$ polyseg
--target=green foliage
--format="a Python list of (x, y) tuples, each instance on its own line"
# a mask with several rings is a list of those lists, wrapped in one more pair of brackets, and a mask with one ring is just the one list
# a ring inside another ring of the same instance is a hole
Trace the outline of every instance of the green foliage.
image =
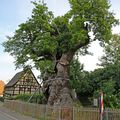
[(21, 94), (19, 95), (18, 95), (14, 98), (17, 100), (23, 101), (27, 102), (29, 99), (31, 95), (29, 94)]
[(102, 61), (101, 66), (106, 66), (110, 64), (116, 64), (120, 62), (120, 34), (114, 34), (108, 44), (105, 45), (104, 48), (105, 55), (102, 56), (101, 61), (101, 63)]
[(120, 94), (119, 96), (120, 92), (119, 94), (114, 94), (116, 95), (112, 94), (110, 95), (106, 94), (104, 95), (104, 99), (105, 107), (114, 108), (120, 108)]
[(0, 101), (3, 102), (4, 102), (4, 97), (0, 97)]
[(105, 106), (107, 107), (116, 108), (120, 108), (120, 46), (119, 48), (120, 44), (120, 35), (118, 34), (114, 34), (109, 42), (109, 43), (104, 46), (105, 55), (103, 57), (102, 55), (101, 62), (102, 62), (101, 65), (102, 66), (104, 67), (101, 72), (102, 74), (100, 75), (99, 73), (98, 77), (101, 78), (105, 80), (108, 80), (104, 83), (103, 83), (101, 88), (103, 89), (104, 93)]
[[(45, 99), (43, 94), (36, 94), (34, 95), (33, 96), (31, 100), (29, 101), (32, 103), (39, 103), (40, 104), (45, 103)], [(33, 94), (22, 94), (18, 95), (14, 98), (17, 100), (24, 101), (24, 102), (28, 102), (29, 99), (32, 95)]]
[(111, 65), (108, 66), (104, 68), (94, 70), (96, 71), (91, 72), (89, 76), (90, 76), (90, 84), (93, 88), (93, 95), (94, 97), (98, 97), (101, 90), (103, 91), (104, 95), (105, 108), (106, 107), (115, 108), (119, 108), (120, 104), (119, 99), (120, 85), (119, 78), (120, 80), (119, 73), (120, 75), (118, 66), (114, 65), (109, 66)]
[(50, 30), (50, 25), (51, 21), (53, 18), (52, 12), (48, 11), (48, 9), (44, 3), (38, 4), (34, 2), (35, 7), (33, 10), (32, 14), (31, 19), (30, 19), (25, 23), (21, 23), (23, 24), (19, 25), (19, 29), (15, 31), (15, 35), (12, 37), (8, 37), (8, 41), (3, 45), (7, 48), (9, 48), (5, 50), (10, 53), (10, 54), (15, 56), (16, 61), (16, 65), (17, 67), (20, 65), (25, 65), (23, 64), (29, 61), (27, 60), (32, 60), (35, 62), (39, 60), (38, 56), (41, 56), (48, 52), (51, 53), (52, 53), (56, 50), (54, 48), (56, 43), (54, 39), (50, 36), (50, 32), (52, 31), (52, 27)]
[[(120, 108), (120, 74), (120, 65), (118, 64), (106, 66), (105, 68), (101, 68), (97, 69), (92, 72), (89, 72), (83, 71), (83, 66), (79, 63), (78, 59), (74, 59), (72, 62), (70, 72), (70, 86), (75, 89), (77, 94), (78, 98), (85, 97), (89, 99), (91, 97), (93, 97), (98, 98), (100, 95), (100, 91), (102, 90), (104, 94), (104, 99), (105, 107), (116, 108)], [(85, 102), (85, 99), (84, 100)]]
[(44, 118), (40, 118), (40, 120), (47, 120), (49, 119), (42, 117)]
[(114, 86), (115, 88), (115, 82), (113, 80), (109, 80), (107, 81), (105, 83), (105, 81), (102, 83), (100, 88), (96, 91), (94, 91), (94, 95), (93, 96), (97, 98), (100, 96), (100, 92), (101, 90), (104, 94), (104, 106), (107, 107), (113, 108), (117, 106), (115, 105), (116, 103), (116, 97), (115, 96), (117, 95), (114, 95), (115, 90)]
[(113, 14), (112, 12), (108, 12), (108, 10), (110, 7), (109, 1), (107, 0), (79, 0), (81, 1), (75, 0), (69, 0), (72, 9), (71, 10), (71, 14), (74, 15), (73, 19), (72, 23), (73, 21), (72, 27), (73, 32), (75, 32), (79, 30), (83, 32), (82, 34), (80, 32), (79, 36), (80, 34), (85, 37), (84, 34), (85, 34), (84, 31), (85, 32), (83, 28), (83, 23), (87, 21), (90, 25), (88, 26), (92, 29), (94, 36), (95, 34), (95, 40), (97, 37), (97, 39), (102, 41), (103, 40), (107, 41), (108, 40), (109, 40), (111, 36), (111, 32), (110, 28), (118, 22), (114, 19)]
[[(52, 12), (48, 10), (47, 5), (43, 2), (33, 2), (34, 6), (35, 6), (32, 12), (32, 16), (24, 23), (22, 23), (16, 31), (13, 37), (8, 37), (7, 36), (8, 40), (2, 44), (5, 48), (5, 52), (9, 52), (13, 56), (15, 57), (15, 61), (16, 67), (26, 66), (29, 61), (32, 61), (37, 69), (41, 70), (41, 74), (47, 69), (50, 71), (55, 72), (55, 67), (57, 63), (60, 59), (63, 54), (67, 54), (68, 52), (74, 55), (78, 52), (85, 51), (86, 55), (86, 50), (92, 41), (99, 40), (104, 46), (104, 43), (108, 43), (112, 36), (111, 28), (118, 24), (118, 20), (116, 20), (113, 13), (109, 11), (110, 5), (109, 0), (69, 0), (70, 5), (71, 9), (63, 16), (59, 16), (55, 18)], [(72, 64), (70, 67), (70, 86), (75, 89), (80, 96), (82, 94), (87, 96), (90, 95), (92, 96), (94, 92), (101, 89), (105, 89), (105, 92), (111, 89), (116, 90), (113, 93), (117, 94), (119, 89), (120, 89), (119, 78), (116, 74), (118, 71), (118, 74), (120, 70), (115, 68), (117, 66), (109, 66), (103, 69), (98, 69), (93, 72), (89, 73), (82, 70), (82, 65), (75, 58), (72, 62), (72, 56), (71, 58)], [(92, 32), (94, 36), (94, 39), (91, 39), (89, 35), (90, 32)], [(115, 86), (111, 87), (112, 83), (111, 80), (115, 82)], [(24, 99), (27, 100), (28, 96), (23, 96)], [(119, 70), (116, 72), (115, 70)]]
[(75, 0), (69, 0), (69, 1), (71, 8), (65, 15), (61, 16), (59, 16), (55, 18), (52, 12), (48, 10), (47, 5), (43, 2), (33, 2), (34, 6), (35, 6), (32, 12), (32, 16), (24, 23), (22, 23), (16, 31), (13, 37), (8, 37), (8, 41), (4, 42), (5, 51), (10, 53), (11, 55), (15, 57), (15, 61), (16, 67), (20, 67), (24, 65), (29, 61), (30, 61), (34, 62), (35, 66), (41, 70), (46, 69), (42, 67), (44, 66), (45, 68), (44, 61), (43, 63), (39, 63), (39, 62), (47, 60), (48, 61), (52, 61), (52, 62), (56, 61), (56, 56), (60, 53), (57, 51), (61, 51), (61, 55), (69, 51), (76, 52), (79, 48), (83, 48), (82, 49), (86, 46), (88, 46), (91, 41), (93, 41), (88, 35), (89, 32), (92, 31), (94, 35), (94, 40), (99, 40), (103, 42), (107, 42), (110, 39), (111, 35), (111, 30), (112, 26), (117, 24), (118, 22), (114, 17), (113, 13), (109, 11), (110, 5), (108, 1), (109, 0), (79, 0), (81, 1)]
[(70, 85), (72, 89), (75, 89), (78, 96), (80, 95), (84, 95), (87, 94), (87, 95), (91, 93), (91, 87), (89, 83), (91, 82), (87, 81), (90, 79), (87, 78), (88, 72), (87, 71), (83, 71), (83, 65), (79, 63), (81, 62), (78, 61), (78, 59), (74, 59), (71, 64), (70, 69)]

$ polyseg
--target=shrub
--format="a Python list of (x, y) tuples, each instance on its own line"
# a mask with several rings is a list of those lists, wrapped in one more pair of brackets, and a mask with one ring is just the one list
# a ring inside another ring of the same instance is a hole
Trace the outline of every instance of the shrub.
[(0, 97), (0, 101), (3, 102), (4, 102), (4, 98), (2, 97)]
[[(30, 94), (19, 94), (21, 95), (17, 95), (15, 99), (18, 100), (26, 102), (30, 99), (29, 103), (30, 102), (32, 103), (36, 103), (40, 104), (44, 103), (45, 99), (45, 98), (43, 94), (34, 94), (36, 95)], [(30, 100), (31, 95), (32, 97)]]

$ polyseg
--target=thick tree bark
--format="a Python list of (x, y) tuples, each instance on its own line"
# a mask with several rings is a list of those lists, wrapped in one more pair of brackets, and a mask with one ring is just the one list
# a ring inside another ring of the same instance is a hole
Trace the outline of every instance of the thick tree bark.
[(48, 79), (48, 82), (46, 82), (48, 95), (48, 99), (47, 103), (50, 105), (73, 105), (73, 102), (74, 96), (72, 96), (72, 90), (70, 90), (69, 85), (69, 69), (71, 60), (72, 60), (75, 53), (78, 49), (88, 44), (89, 42), (89, 35), (87, 40), (86, 38), (86, 40), (79, 43), (75, 45), (75, 47), (70, 50), (66, 53), (62, 54), (62, 55), (59, 60), (57, 59), (56, 58), (57, 62), (56, 68), (57, 70), (56, 77), (55, 75), (54, 79), (50, 80), (52, 78)]
[(72, 59), (73, 55), (74, 54), (69, 52), (67, 53), (62, 55), (61, 59), (58, 61), (57, 68), (57, 74), (54, 80), (52, 81), (51, 82), (50, 91), (48, 92), (50, 92), (48, 100), (48, 104), (51, 105), (71, 105), (73, 104), (73, 100), (71, 95), (71, 91), (69, 87), (69, 68), (70, 62)]

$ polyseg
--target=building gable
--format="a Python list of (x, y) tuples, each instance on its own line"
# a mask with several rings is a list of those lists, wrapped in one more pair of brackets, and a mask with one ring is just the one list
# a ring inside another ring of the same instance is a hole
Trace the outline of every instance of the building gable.
[(24, 93), (30, 93), (30, 94), (34, 93), (37, 88), (38, 90), (39, 85), (40, 86), (32, 71), (30, 70), (32, 69), (27, 69), (23, 71), (18, 73), (12, 78), (10, 82), (8, 82), (8, 83), (5, 87), (5, 94), (7, 94), (7, 93), (11, 95), (23, 94)]

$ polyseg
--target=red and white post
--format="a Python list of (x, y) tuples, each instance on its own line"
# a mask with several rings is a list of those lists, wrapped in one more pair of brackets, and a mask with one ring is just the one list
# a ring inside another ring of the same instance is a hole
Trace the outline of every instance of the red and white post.
[(103, 93), (104, 92), (100, 92), (100, 120), (103, 120), (104, 106)]

